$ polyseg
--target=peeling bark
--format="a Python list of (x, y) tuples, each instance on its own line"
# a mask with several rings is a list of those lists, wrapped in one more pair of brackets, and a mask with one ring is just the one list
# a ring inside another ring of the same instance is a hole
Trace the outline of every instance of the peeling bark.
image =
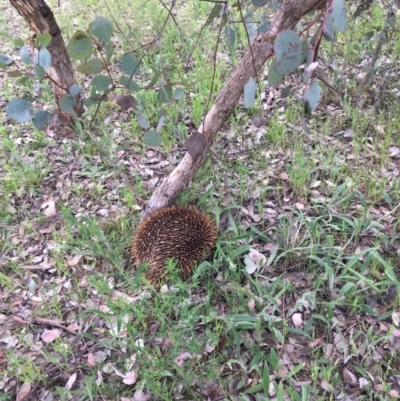
[[(326, 5), (326, 0), (284, 0), (282, 7), (275, 14), (269, 31), (256, 37), (251, 46), (237, 67), (232, 73), (230, 78), (217, 97), (214, 104), (206, 116), (204, 122), (198, 130), (204, 134), (209, 147), (220, 129), (233, 111), (242, 95), (244, 86), (252, 76), (254, 78), (260, 73), (266, 62), (273, 54), (273, 43), (277, 34), (285, 30), (292, 29), (304, 15), (312, 10), (321, 9)], [(154, 211), (173, 203), (183, 189), (191, 180), (197, 170), (205, 161), (207, 150), (199, 158), (194, 159), (187, 153), (177, 167), (162, 182), (154, 192), (146, 206), (143, 216), (143, 219)]]

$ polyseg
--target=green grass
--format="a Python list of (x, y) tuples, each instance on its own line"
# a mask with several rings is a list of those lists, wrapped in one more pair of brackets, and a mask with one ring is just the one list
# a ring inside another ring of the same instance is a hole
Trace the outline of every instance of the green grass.
[[(189, 125), (198, 126), (203, 119), (212, 84), (211, 104), (234, 64), (225, 41), (220, 44), (215, 74), (212, 67), (219, 24), (207, 25), (197, 46), (195, 41), (214, 3), (188, 1), (177, 8), (176, 22), (169, 20), (161, 40), (144, 57), (141, 79), (149, 81), (158, 67), (165, 82), (178, 83), (186, 92), (183, 99), (160, 105), (151, 89), (136, 94), (143, 113), (152, 126), (157, 125), (161, 109), (166, 117), (160, 149), (146, 147), (136, 114), (123, 114), (111, 103), (102, 105), (92, 127), (77, 125), (75, 138), (61, 138), (4, 120), (0, 124), (0, 339), (5, 346), (0, 354), (0, 400), (14, 399), (24, 383), (31, 385), (31, 399), (40, 399), (50, 390), (54, 399), (113, 400), (132, 397), (142, 391), (156, 400), (186, 399), (287, 400), (333, 400), (356, 395), (358, 400), (395, 400), (397, 388), (391, 379), (400, 373), (398, 338), (400, 301), (399, 267), (400, 225), (398, 159), (390, 156), (389, 148), (399, 146), (400, 110), (389, 91), (398, 81), (390, 80), (378, 103), (356, 93), (354, 77), (350, 74), (342, 106), (322, 103), (309, 122), (311, 135), (302, 131), (302, 89), (266, 110), (268, 125), (258, 130), (247, 127), (249, 116), (264, 113), (259, 103), (248, 112), (238, 107), (216, 139), (209, 158), (177, 202), (195, 204), (215, 217), (220, 235), (214, 252), (198, 266), (189, 282), (181, 281), (172, 265), (170, 286), (158, 291), (145, 282), (141, 268), (135, 272), (128, 250), (140, 217), (140, 211), (163, 176), (169, 173), (183, 156)], [(66, 39), (101, 14), (118, 24), (113, 38), (125, 52), (149, 42), (162, 27), (167, 12), (160, 2), (129, 2), (109, 3), (75, 1), (72, 9), (70, 3), (49, 1)], [(372, 45), (359, 42), (364, 34), (383, 25), (383, 15), (376, 5), (371, 19), (358, 19), (353, 31), (339, 36), (340, 54), (325, 42), (321, 52), (340, 66), (355, 66)], [(20, 90), (7, 78), (1, 97), (7, 103)], [(11, 48), (7, 21), (1, 16), (1, 43)], [(266, 262), (259, 267), (248, 259), (250, 250), (263, 253)], [(43, 204), (54, 200), (56, 214), (46, 217)], [(22, 36), (28, 34), (24, 24), (13, 14)], [(243, 29), (239, 29), (238, 50), (246, 43)], [(52, 107), (48, 88), (39, 99)], [(343, 140), (341, 132), (352, 128), (352, 141)], [(52, 330), (57, 336), (47, 343), (43, 335)], [(293, 73), (285, 85), (303, 79)], [(89, 109), (84, 122), (91, 121), (95, 110)], [(390, 41), (387, 52), (395, 59)], [(65, 327), (80, 333), (72, 335)]]

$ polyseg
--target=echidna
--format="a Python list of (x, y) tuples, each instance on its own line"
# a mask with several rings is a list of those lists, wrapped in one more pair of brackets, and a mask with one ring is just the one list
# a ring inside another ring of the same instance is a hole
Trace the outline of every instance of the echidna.
[(132, 245), (131, 250), (137, 264), (149, 262), (150, 268), (145, 277), (153, 284), (160, 284), (165, 280), (166, 270), (166, 260), (172, 258), (177, 261), (177, 268), (182, 278), (187, 278), (192, 272), (196, 264), (200, 261), (204, 254), (208, 253), (215, 245), (217, 237), (216, 227), (214, 222), (209, 215), (191, 206), (170, 206), (155, 212), (139, 224)]

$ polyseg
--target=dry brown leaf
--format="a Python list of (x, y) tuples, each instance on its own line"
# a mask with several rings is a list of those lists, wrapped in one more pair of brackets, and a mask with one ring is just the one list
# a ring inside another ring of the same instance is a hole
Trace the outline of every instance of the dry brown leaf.
[(77, 373), (76, 372), (72, 374), (69, 378), (65, 386), (65, 387), (67, 390), (71, 390), (73, 385), (74, 385), (75, 382), (77, 377)]
[(268, 251), (272, 253), (275, 249), (276, 245), (272, 243), (269, 243), (263, 246), (263, 250), (264, 250)]
[(62, 333), (61, 330), (57, 329), (52, 329), (54, 330), (47, 330), (42, 333), (41, 338), (43, 342), (49, 343), (53, 341), (57, 338), (60, 337), (61, 333)]
[(184, 362), (187, 360), (192, 358), (192, 354), (188, 352), (183, 352), (177, 357), (175, 361), (178, 366), (183, 366)]
[(151, 399), (151, 395), (140, 390), (136, 390), (134, 394), (133, 401), (147, 401)]
[(368, 380), (364, 378), (359, 378), (359, 388), (362, 389), (369, 386), (369, 384), (370, 384)]
[(393, 324), (397, 327), (399, 326), (400, 322), (400, 312), (393, 312), (392, 314), (392, 318)]
[(255, 310), (255, 303), (254, 299), (252, 299), (248, 301), (248, 307), (251, 313), (252, 312)]
[(80, 328), (80, 327), (77, 323), (73, 323), (69, 325), (68, 324), (67, 328), (74, 331), (78, 331)]
[(21, 401), (25, 399), (27, 397), (31, 390), (31, 385), (28, 383), (24, 383), (19, 390), (17, 394), (17, 396), (16, 401)]
[(100, 386), (103, 381), (103, 377), (101, 371), (97, 371), (97, 378), (95, 382), (97, 386)]
[(76, 255), (71, 258), (71, 259), (67, 261), (67, 265), (70, 267), (76, 266), (80, 261), (82, 259), (82, 255)]
[(310, 343), (310, 347), (312, 348), (319, 345), (320, 343), (323, 339), (324, 338), (321, 337), (317, 338), (313, 341)]
[(41, 209), (43, 209), (43, 212), (45, 216), (50, 217), (56, 215), (56, 209), (54, 200), (50, 200), (46, 202), (45, 202), (41, 205)]
[(123, 379), (123, 383), (127, 385), (131, 385), (135, 383), (137, 380), (137, 375), (135, 371), (131, 371), (126, 373)]
[(295, 327), (297, 328), (302, 326), (303, 325), (303, 321), (302, 314), (300, 313), (294, 313), (292, 316), (292, 321)]
[(352, 385), (358, 385), (358, 381), (356, 376), (346, 368), (344, 368), (343, 371), (343, 379), (345, 383)]
[(93, 366), (97, 365), (96, 364), (95, 358), (93, 354), (91, 353), (89, 353), (87, 357), (87, 361), (88, 365)]

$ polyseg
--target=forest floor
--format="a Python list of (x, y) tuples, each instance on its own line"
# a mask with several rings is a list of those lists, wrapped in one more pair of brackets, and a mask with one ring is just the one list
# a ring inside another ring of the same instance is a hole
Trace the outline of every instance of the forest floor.
[[(306, 119), (310, 130), (303, 130), (303, 87), (301, 71), (289, 75), (276, 87), (268, 87), (266, 75), (260, 78), (261, 101), (248, 111), (240, 104), (215, 141), (208, 160), (176, 203), (196, 205), (214, 217), (219, 227), (217, 247), (186, 282), (176, 278), (160, 290), (150, 287), (134, 267), (129, 248), (143, 208), (156, 187), (184, 157), (187, 132), (200, 124), (211, 89), (216, 95), (237, 61), (223, 40), (215, 52), (219, 18), (200, 31), (214, 3), (192, 1), (178, 5), (174, 22), (167, 23), (162, 40), (145, 55), (142, 79), (150, 79), (152, 65), (163, 66), (164, 80), (182, 83), (186, 96), (161, 106), (152, 90), (138, 92), (139, 110), (122, 111), (112, 101), (102, 104), (93, 123), (66, 138), (51, 130), (36, 131), (30, 123), (19, 124), (2, 113), (0, 135), (0, 400), (276, 400), (400, 400), (400, 104), (398, 31), (386, 42), (369, 89), (358, 93), (356, 84), (368, 66), (376, 44), (371, 33), (378, 34), (386, 15), (376, 4), (369, 18), (358, 18), (332, 47), (326, 42), (321, 50), (321, 73), (338, 91), (325, 88), (316, 112)], [(49, 1), (66, 41), (101, 14), (116, 24), (113, 40), (120, 54), (147, 42), (162, 28), (166, 13), (161, 2), (109, 2)], [(0, 103), (3, 107), (16, 96), (34, 98), (35, 107), (52, 109), (51, 87), (45, 83), (40, 94), (34, 84), (22, 86), (0, 70)], [(31, 36), (24, 22), (8, 4), (0, 6), (1, 51), (18, 59), (19, 50), (13, 45), (14, 38)], [(156, 127), (161, 108), (166, 115), (161, 147), (145, 146), (139, 114)], [(90, 82), (78, 73), (76, 78), (87, 93)], [(87, 124), (96, 111), (91, 107), (84, 116)]]

